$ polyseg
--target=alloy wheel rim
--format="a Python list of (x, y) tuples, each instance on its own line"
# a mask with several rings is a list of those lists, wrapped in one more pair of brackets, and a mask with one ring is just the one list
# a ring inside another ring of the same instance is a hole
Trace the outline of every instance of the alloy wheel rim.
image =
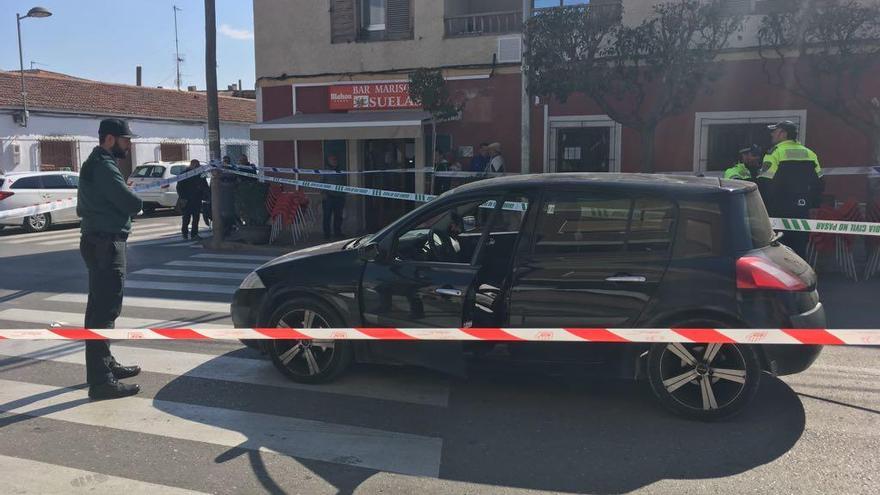
[[(299, 376), (314, 376), (325, 371), (329, 367), (334, 355), (335, 347), (335, 342), (331, 340), (275, 340), (272, 344), (280, 362), (286, 369)], [(277, 328), (330, 328), (329, 324), (325, 318), (315, 311), (306, 309), (297, 309), (287, 313), (278, 320)]]
[(39, 214), (28, 217), (28, 222), (30, 227), (36, 230), (40, 230), (45, 228), (47, 222), (46, 218), (44, 214)]
[(676, 402), (690, 409), (709, 411), (721, 409), (729, 405), (742, 395), (748, 378), (745, 358), (738, 347), (730, 344), (690, 344), (672, 343), (666, 345), (660, 359), (660, 375), (664, 389)]

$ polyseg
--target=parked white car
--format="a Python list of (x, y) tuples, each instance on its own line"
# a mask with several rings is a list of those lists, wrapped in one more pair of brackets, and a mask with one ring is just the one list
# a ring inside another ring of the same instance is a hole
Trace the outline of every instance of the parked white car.
[[(146, 185), (176, 176), (186, 171), (189, 162), (148, 162), (138, 166), (133, 170), (127, 182), (130, 188)], [(143, 213), (151, 213), (157, 208), (175, 208), (178, 200), (175, 184), (169, 184), (156, 189), (136, 193), (143, 202)]]
[[(0, 211), (8, 210), (76, 197), (78, 182), (78, 174), (74, 172), (22, 172), (0, 175)], [(25, 217), (0, 219), (0, 228), (7, 226), (22, 226), (27, 232), (39, 232), (47, 230), (54, 224), (71, 224), (80, 222), (74, 207)]]

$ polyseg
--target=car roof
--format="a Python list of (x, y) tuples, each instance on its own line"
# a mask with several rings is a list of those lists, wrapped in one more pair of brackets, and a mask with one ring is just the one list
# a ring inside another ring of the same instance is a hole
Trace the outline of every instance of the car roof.
[(72, 171), (29, 171), (25, 172), (9, 172), (4, 174), (0, 174), (0, 177), (15, 178), (20, 178), (24, 177), (45, 175), (52, 174), (63, 174), (78, 175), (78, 172)]
[(742, 181), (725, 180), (717, 178), (676, 175), (616, 173), (546, 173), (515, 175), (487, 179), (459, 186), (453, 190), (457, 193), (465, 193), (481, 191), (500, 190), (513, 188), (542, 189), (548, 188), (559, 189), (587, 187), (630, 192), (636, 191), (651, 194), (674, 195), (703, 195), (716, 193), (744, 192), (757, 188), (754, 184)]
[(158, 162), (152, 161), (154, 162), (146, 162), (142, 164), (135, 167), (136, 168), (147, 166), (154, 166), (158, 165), (165, 166), (172, 166), (181, 165), (188, 166), (190, 162), (188, 161), (182, 161), (164, 162), (160, 161)]

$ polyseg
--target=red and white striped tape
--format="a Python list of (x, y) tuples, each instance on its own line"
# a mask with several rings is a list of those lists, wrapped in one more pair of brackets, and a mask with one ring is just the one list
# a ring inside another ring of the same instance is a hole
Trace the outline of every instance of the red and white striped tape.
[(857, 345), (880, 346), (880, 330), (870, 329), (742, 329), (684, 328), (624, 329), (600, 328), (333, 328), (294, 329), (290, 328), (192, 328), (115, 329), (99, 330), (80, 328), (18, 329), (0, 329), (0, 339), (23, 340), (166, 340), (233, 340), (244, 339), (267, 340), (378, 340), (401, 341), (411, 340), (434, 341), (508, 341), (562, 342), (649, 343), (711, 343)]

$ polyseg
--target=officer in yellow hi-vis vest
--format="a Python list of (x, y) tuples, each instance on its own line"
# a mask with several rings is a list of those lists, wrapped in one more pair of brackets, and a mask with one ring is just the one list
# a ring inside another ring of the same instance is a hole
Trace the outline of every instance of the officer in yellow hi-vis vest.
[[(798, 135), (798, 126), (790, 121), (783, 121), (767, 127), (771, 132), (771, 140), (774, 145), (764, 159), (758, 183), (770, 216), (780, 218), (809, 218), (810, 209), (819, 206), (824, 186), (822, 179), (822, 170), (817, 156), (814, 152), (797, 141)], [(809, 233), (788, 231), (784, 233), (783, 242), (804, 258)]]
[(739, 162), (725, 170), (724, 175), (724, 179), (735, 179), (756, 182), (761, 170), (763, 151), (759, 145), (755, 144), (739, 150), (740, 158)]

